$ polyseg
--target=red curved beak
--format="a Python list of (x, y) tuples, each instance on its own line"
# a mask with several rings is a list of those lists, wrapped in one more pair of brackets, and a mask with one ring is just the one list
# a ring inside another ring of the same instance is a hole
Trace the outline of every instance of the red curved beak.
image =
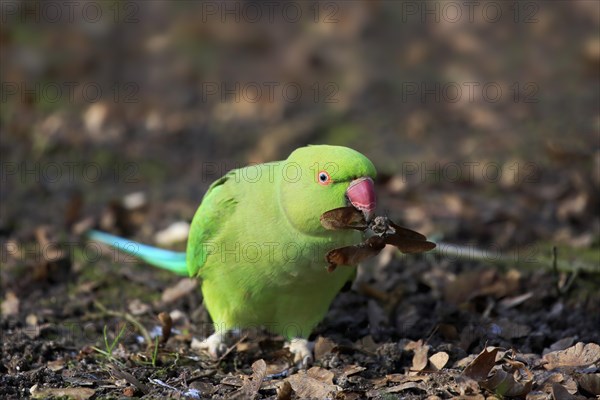
[(376, 201), (374, 187), (374, 183), (372, 179), (368, 177), (364, 177), (352, 181), (346, 191), (346, 195), (352, 205), (357, 209), (363, 212), (367, 221), (371, 219), (376, 205)]

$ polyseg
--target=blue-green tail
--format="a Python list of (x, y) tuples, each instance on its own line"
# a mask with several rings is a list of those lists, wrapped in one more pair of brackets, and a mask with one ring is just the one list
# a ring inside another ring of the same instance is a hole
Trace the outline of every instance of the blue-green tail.
[(186, 252), (178, 252), (161, 249), (142, 244), (123, 238), (99, 231), (92, 230), (87, 233), (87, 237), (91, 240), (99, 242), (112, 247), (124, 253), (128, 254), (145, 261), (150, 264), (156, 267), (167, 270), (179, 275), (187, 276), (188, 272), (186, 262)]

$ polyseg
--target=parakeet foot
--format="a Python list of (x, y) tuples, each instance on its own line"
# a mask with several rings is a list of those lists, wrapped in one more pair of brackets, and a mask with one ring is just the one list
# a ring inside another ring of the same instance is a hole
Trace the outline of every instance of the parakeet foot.
[(226, 340), (227, 333), (219, 331), (214, 333), (207, 338), (201, 341), (191, 344), (194, 349), (205, 351), (214, 359), (219, 359), (227, 351), (227, 347)]
[(286, 346), (294, 356), (294, 363), (300, 368), (305, 369), (312, 364), (314, 360), (313, 355), (314, 343), (310, 342), (306, 339), (298, 338), (293, 338), (290, 342), (286, 343)]

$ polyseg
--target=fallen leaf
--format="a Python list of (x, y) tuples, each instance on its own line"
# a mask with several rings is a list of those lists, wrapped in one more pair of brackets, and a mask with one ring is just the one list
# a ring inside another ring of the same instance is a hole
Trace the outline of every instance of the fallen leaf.
[(467, 397), (470, 399), (477, 398), (486, 399), (480, 394), (481, 390), (477, 381), (466, 376), (459, 375), (455, 377), (455, 383), (454, 388), (461, 396), (465, 396), (469, 394), (473, 396)]
[(121, 370), (115, 366), (111, 365), (109, 368), (111, 372), (111, 374), (118, 378), (123, 379), (140, 390), (143, 394), (149, 393), (150, 389), (145, 384), (141, 382), (134, 376), (128, 372)]
[(480, 382), (486, 379), (491, 369), (494, 367), (496, 355), (498, 351), (498, 348), (493, 348), (489, 352), (487, 347), (467, 366), (462, 374), (477, 381)]
[(484, 381), (480, 382), (481, 386), (501, 396), (516, 397), (520, 397), (530, 392), (533, 384), (533, 376), (527, 369), (526, 376), (523, 380), (514, 379), (516, 374), (509, 373), (500, 368), (496, 368), (492, 372), (490, 377)]
[(252, 364), (252, 368), (253, 372), (251, 380), (246, 379), (241, 389), (242, 390), (246, 398), (252, 399), (255, 398), (266, 375), (266, 365), (265, 360), (261, 359), (256, 361)]
[(337, 398), (341, 400), (360, 400), (364, 398), (364, 392), (361, 393), (357, 392), (348, 391), (344, 390), (344, 391), (338, 393), (338, 394)]
[(585, 366), (593, 364), (600, 360), (600, 345), (593, 343), (585, 344), (579, 341), (577, 344), (564, 350), (556, 351), (544, 355), (543, 360), (545, 362), (544, 367), (549, 370), (560, 367), (572, 367)]
[(368, 335), (360, 339), (355, 342), (355, 346), (362, 351), (370, 353), (375, 353), (379, 346), (374, 340), (372, 336)]
[(533, 391), (526, 394), (526, 400), (548, 400), (548, 395), (546, 392), (538, 391)]
[(242, 387), (244, 384), (244, 380), (242, 376), (234, 375), (236, 376), (225, 376), (220, 382), (221, 384), (238, 387)]
[(277, 392), (277, 400), (291, 400), (293, 392), (294, 392), (291, 385), (288, 381), (285, 381), (278, 387)]
[(437, 370), (440, 370), (444, 368), (444, 367), (447, 363), (449, 359), (449, 355), (445, 352), (438, 352), (434, 354), (429, 358), (429, 361), (433, 367)]
[(558, 383), (554, 383), (552, 386), (552, 393), (554, 400), (573, 400), (577, 399), (577, 397), (568, 392), (568, 391), (565, 387)]
[(64, 370), (65, 363), (63, 359), (61, 359), (57, 360), (48, 362), (47, 367), (54, 372), (57, 372), (62, 370), (63, 368)]
[(30, 390), (32, 397), (37, 399), (52, 398), (66, 397), (73, 400), (85, 400), (90, 398), (95, 394), (95, 390), (88, 388), (46, 388), (40, 389), (36, 383)]
[(158, 245), (163, 246), (167, 246), (171, 245), (175, 243), (182, 242), (186, 241), (189, 235), (190, 226), (188, 222), (180, 221), (172, 224), (164, 230), (160, 231), (155, 234), (155, 240)]
[(1, 305), (1, 311), (2, 315), (6, 316), (11, 315), (17, 315), (19, 311), (19, 305), (20, 303), (18, 298), (13, 291), (8, 291), (6, 294), (4, 299)]
[(319, 336), (315, 342), (314, 355), (316, 360), (321, 360), (325, 355), (330, 353), (337, 345), (330, 339)]
[(316, 366), (311, 368), (307, 371), (307, 375), (322, 382), (326, 383), (330, 385), (334, 385), (333, 384), (334, 373), (332, 371)]
[(579, 385), (587, 392), (596, 396), (600, 396), (600, 372), (595, 374), (583, 374), (577, 377), (576, 379)]
[(416, 382), (428, 382), (431, 378), (427, 375), (416, 375), (394, 374), (390, 374), (385, 376), (384, 381), (386, 385), (389, 382), (395, 383)]
[(424, 384), (417, 382), (405, 382), (405, 383), (395, 386), (383, 390), (383, 393), (398, 393), (406, 390), (413, 389), (418, 389), (422, 391), (426, 391), (426, 388)]
[(418, 342), (422, 344), (414, 349), (414, 355), (412, 361), (412, 366), (411, 370), (416, 371), (422, 371), (427, 366), (428, 360), (428, 353), (430, 346), (426, 345), (423, 345), (421, 341)]
[(287, 380), (296, 394), (300, 398), (319, 398), (319, 399), (335, 397), (335, 393), (342, 389), (336, 385), (328, 384), (308, 375), (307, 371), (301, 371), (285, 379)]
[(193, 291), (197, 285), (197, 281), (189, 278), (184, 278), (178, 282), (175, 286), (170, 287), (165, 290), (162, 295), (161, 301), (165, 304), (171, 303)]
[(363, 371), (367, 368), (356, 365), (346, 365), (343, 370), (342, 374), (347, 377), (353, 375), (354, 375)]
[(136, 316), (142, 315), (149, 312), (152, 309), (149, 305), (142, 302), (138, 299), (133, 299), (133, 300), (129, 302), (128, 307), (129, 312), (133, 315)]
[(555, 351), (559, 351), (564, 350), (570, 347), (575, 343), (576, 337), (574, 336), (570, 336), (572, 337), (566, 337), (559, 340), (555, 342), (548, 348), (544, 349), (542, 354), (544, 355)]

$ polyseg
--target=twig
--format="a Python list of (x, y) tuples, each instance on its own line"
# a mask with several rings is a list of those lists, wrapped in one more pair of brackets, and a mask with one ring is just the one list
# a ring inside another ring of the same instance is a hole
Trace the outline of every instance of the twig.
[(217, 364), (221, 362), (234, 348), (248, 337), (248, 334), (244, 334), (243, 336), (230, 347), (226, 350), (224, 354), (220, 356), (218, 360), (216, 362)]
[(110, 365), (109, 368), (111, 373), (117, 377), (117, 378), (124, 379), (131, 384), (138, 388), (142, 393), (147, 394), (150, 390), (146, 385), (141, 382), (131, 374), (125, 371), (122, 371), (114, 365)]

